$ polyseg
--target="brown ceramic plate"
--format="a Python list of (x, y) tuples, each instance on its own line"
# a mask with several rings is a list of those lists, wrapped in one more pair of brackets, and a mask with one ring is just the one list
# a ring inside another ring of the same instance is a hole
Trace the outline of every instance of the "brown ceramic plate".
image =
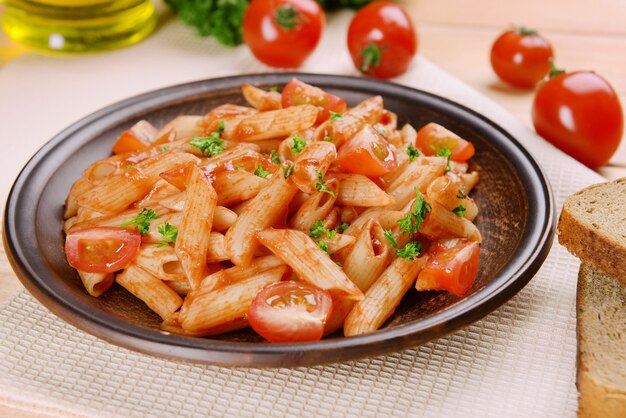
[(179, 114), (202, 114), (212, 107), (227, 102), (244, 104), (239, 88), (243, 81), (262, 86), (284, 85), (294, 74), (265, 74), (207, 80), (171, 87), (134, 97), (105, 108), (72, 125), (48, 142), (28, 163), (15, 182), (7, 203), (4, 221), (4, 245), (13, 267), (23, 284), (42, 304), (70, 324), (114, 344), (156, 356), (229, 366), (269, 367), (310, 365), (343, 361), (395, 351), (440, 337), (478, 320), (504, 303), (520, 290), (535, 275), (548, 253), (554, 232), (554, 204), (548, 182), (538, 165), (521, 145), (505, 131), (481, 115), (443, 98), (402, 86), (370, 79), (323, 75), (296, 74), (304, 81), (321, 87), (344, 98), (351, 106), (372, 95), (382, 95), (386, 108), (398, 114), (400, 122), (419, 127), (431, 121), (442, 124), (473, 142), (477, 149), (470, 168), (480, 171), (480, 183), (472, 195), (481, 209), (476, 223), (483, 236), (480, 270), (475, 284), (467, 297), (459, 298), (443, 292), (418, 292), (411, 289), (389, 321), (378, 331), (369, 335), (347, 338), (337, 335), (315, 343), (268, 344), (248, 329), (214, 338), (198, 338), (170, 335), (159, 331), (160, 318), (122, 288), (116, 286), (101, 298), (93, 298), (86, 293), (77, 274), (66, 262), (63, 247), (62, 217), (64, 201), (71, 185), (92, 162), (107, 157), (118, 134), (140, 119), (146, 119), (158, 126)]

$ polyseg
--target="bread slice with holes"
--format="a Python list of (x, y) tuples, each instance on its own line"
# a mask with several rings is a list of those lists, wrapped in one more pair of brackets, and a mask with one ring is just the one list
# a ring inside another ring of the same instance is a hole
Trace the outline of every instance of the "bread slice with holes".
[(626, 177), (616, 181), (594, 185), (584, 189), (569, 197), (565, 203), (559, 221), (559, 242), (573, 254), (583, 261), (588, 262), (626, 286)]
[(626, 417), (626, 178), (617, 181), (591, 186), (569, 197), (563, 207), (558, 226), (559, 242), (582, 261), (578, 278), (577, 305), (578, 368), (577, 383), (579, 393), (579, 409), (578, 414), (580, 418), (621, 418)]

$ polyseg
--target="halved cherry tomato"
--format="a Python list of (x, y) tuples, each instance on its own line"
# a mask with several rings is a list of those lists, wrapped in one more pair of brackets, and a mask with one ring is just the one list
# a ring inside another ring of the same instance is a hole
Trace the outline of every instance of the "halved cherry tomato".
[(318, 115), (317, 123), (320, 123), (328, 119), (331, 111), (338, 113), (343, 113), (346, 109), (346, 102), (338, 96), (328, 93), (317, 87), (305, 83), (295, 78), (294, 78), (283, 88), (282, 95), (282, 107), (285, 108), (291, 106), (310, 104), (324, 108)]
[(623, 113), (618, 96), (610, 84), (598, 74), (584, 71), (557, 75), (542, 85), (536, 93), (532, 109), (532, 118), (536, 132), (557, 147), (591, 168), (603, 166), (608, 162), (619, 146), (622, 138), (624, 127)]
[(475, 151), (474, 146), (470, 143), (444, 127), (438, 124), (432, 122), (419, 129), (416, 143), (417, 147), (427, 156), (436, 155), (445, 148), (451, 150), (451, 159), (460, 162), (464, 162), (473, 156)]
[(246, 43), (256, 58), (268, 65), (276, 67), (287, 68), (299, 67), (313, 51), (319, 42), (325, 23), (325, 15), (319, 4), (313, 0), (252, 0), (246, 10), (243, 20), (243, 36)]
[(430, 258), (426, 265), (419, 275), (416, 284), (417, 290), (446, 290), (458, 296), (464, 296), (473, 285), (478, 272), (480, 252), (480, 247), (478, 243), (461, 239), (454, 239), (450, 240), (444, 240), (433, 243), (429, 249)]
[(251, 305), (248, 317), (251, 327), (259, 334), (270, 342), (299, 342), (320, 340), (323, 334), (324, 326), (332, 310), (332, 298), (328, 293), (304, 282), (294, 281), (285, 281), (272, 284), (259, 291)]
[(78, 270), (94, 273), (111, 273), (127, 267), (135, 257), (141, 244), (141, 236), (139, 232), (117, 227), (93, 227), (70, 232), (66, 238), (65, 250), (67, 259), (70, 265)]
[(535, 31), (524, 28), (506, 31), (496, 39), (492, 47), (490, 57), (492, 66), (497, 75), (504, 81), (514, 86), (522, 88), (529, 88), (533, 87), (550, 73), (550, 61), (554, 55), (550, 42)]
[(394, 170), (398, 167), (396, 157), (391, 147), (384, 137), (379, 133), (370, 125), (365, 125), (361, 130), (339, 148), (338, 155), (336, 162), (346, 171), (357, 174), (361, 174), (370, 177), (381, 176)]
[(417, 50), (417, 36), (411, 20), (405, 10), (398, 4), (388, 1), (376, 1), (360, 9), (354, 16), (349, 26), (347, 42), (351, 57), (356, 68), (364, 74), (378, 78), (388, 78), (397, 76), (405, 72)]
[(113, 147), (113, 153), (117, 155), (132, 152), (143, 151), (147, 149), (157, 133), (157, 129), (148, 122), (143, 120), (137, 123), (127, 130), (121, 133), (117, 141)]

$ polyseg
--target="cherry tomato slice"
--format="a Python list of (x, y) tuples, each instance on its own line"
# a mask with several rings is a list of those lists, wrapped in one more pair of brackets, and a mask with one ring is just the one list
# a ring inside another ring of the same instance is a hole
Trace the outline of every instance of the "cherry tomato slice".
[(113, 153), (117, 155), (132, 152), (143, 151), (147, 149), (158, 131), (148, 122), (142, 120), (134, 125), (129, 129), (121, 133), (113, 148)]
[(432, 122), (422, 127), (418, 132), (418, 136), (416, 142), (417, 147), (427, 156), (435, 155), (445, 148), (451, 150), (451, 159), (459, 162), (463, 162), (471, 158), (475, 152), (474, 146), (470, 143), (444, 127), (438, 124)]
[(550, 73), (550, 61), (554, 55), (550, 42), (536, 32), (522, 28), (507, 31), (497, 38), (492, 47), (490, 57), (492, 66), (497, 75), (504, 81), (514, 86), (522, 88), (529, 88), (533, 87)]
[(382, 176), (396, 169), (398, 165), (395, 155), (391, 147), (382, 135), (375, 130), (371, 125), (366, 125), (350, 139), (340, 147), (336, 161), (344, 170), (351, 173), (360, 174), (370, 177)]
[(455, 239), (451, 240), (443, 240), (433, 244), (429, 250), (430, 258), (423, 270), (419, 274), (416, 286), (418, 290), (445, 290), (458, 296), (464, 296), (473, 285), (478, 272), (480, 253), (480, 247), (478, 243), (461, 239)]
[(332, 299), (328, 292), (316, 288), (304, 282), (292, 281), (285, 281), (272, 284), (259, 291), (251, 305), (248, 317), (251, 327), (259, 334), (270, 342), (300, 342), (320, 340), (323, 334), (325, 323), (332, 311)]
[(78, 270), (94, 273), (111, 273), (124, 268), (130, 264), (138, 252), (141, 242), (141, 236), (139, 232), (117, 227), (93, 227), (70, 232), (66, 238), (65, 250), (67, 259), (70, 265)]
[(338, 96), (328, 93), (317, 87), (305, 83), (295, 78), (294, 78), (283, 88), (281, 100), (283, 108), (300, 105), (310, 104), (324, 108), (318, 115), (317, 123), (320, 123), (328, 119), (331, 111), (338, 113), (342, 113), (346, 111), (346, 102)]
[(536, 93), (532, 109), (532, 118), (536, 132), (557, 147), (589, 167), (593, 168), (605, 165), (616, 151), (621, 141), (624, 127), (623, 113), (618, 96), (609, 83), (603, 77), (591, 72), (575, 72), (555, 76), (542, 85)]
[(319, 4), (313, 0), (252, 0), (246, 10), (243, 20), (243, 38), (255, 57), (265, 64), (275, 67), (290, 68), (299, 67), (313, 51), (319, 42), (325, 23), (325, 15)]
[(397, 76), (405, 72), (417, 50), (417, 36), (411, 20), (405, 10), (398, 4), (388, 1), (375, 1), (364, 7), (355, 14), (349, 26), (347, 41), (351, 57), (356, 68), (366, 75), (378, 78), (388, 78)]

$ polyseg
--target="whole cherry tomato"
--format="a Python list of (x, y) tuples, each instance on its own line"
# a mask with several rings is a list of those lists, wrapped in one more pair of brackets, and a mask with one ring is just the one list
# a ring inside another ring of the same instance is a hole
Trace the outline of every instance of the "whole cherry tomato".
[(532, 109), (533, 122), (536, 132), (557, 147), (589, 167), (598, 167), (606, 164), (619, 146), (623, 132), (623, 114), (619, 99), (612, 87), (604, 78), (592, 72), (575, 72), (556, 75), (540, 87), (535, 96)]
[(284, 281), (269, 285), (258, 292), (250, 307), (248, 318), (251, 326), (255, 331), (270, 342), (299, 342), (320, 340), (323, 334), (325, 323), (329, 316), (332, 309), (332, 298), (327, 292), (304, 282)]
[(417, 36), (413, 24), (404, 9), (398, 4), (387, 1), (376, 1), (364, 7), (354, 15), (348, 30), (348, 47), (355, 67), (364, 74), (378, 78), (389, 78), (397, 76), (405, 72), (417, 49)]
[(303, 62), (313, 51), (319, 42), (325, 23), (325, 14), (317, 2), (313, 0), (252, 0), (247, 8), (243, 21), (243, 38), (257, 59), (268, 65), (275, 67), (288, 68), (299, 67)]
[(117, 227), (93, 227), (70, 232), (66, 238), (65, 251), (69, 264), (78, 270), (95, 273), (111, 273), (126, 267), (135, 258), (141, 243), (141, 236), (139, 232)]
[(554, 55), (550, 42), (535, 31), (522, 28), (506, 31), (494, 42), (491, 51), (491, 64), (497, 75), (504, 81), (516, 87), (525, 88), (533, 87), (550, 73), (550, 62)]

